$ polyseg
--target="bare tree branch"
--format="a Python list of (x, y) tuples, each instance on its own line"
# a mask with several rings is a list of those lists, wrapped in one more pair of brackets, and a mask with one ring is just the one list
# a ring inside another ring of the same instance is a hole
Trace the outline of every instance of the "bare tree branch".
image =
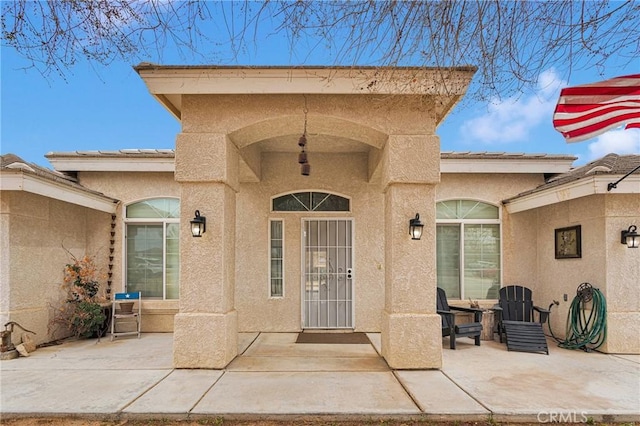
[(133, 61), (161, 60), (166, 54), (176, 52), (186, 63), (213, 63), (226, 52), (236, 62), (252, 49), (258, 51), (265, 37), (275, 34), (287, 38), (291, 57), (307, 59), (317, 53), (331, 62), (324, 65), (347, 65), (439, 67), (473, 65), (478, 67), (474, 95), (482, 100), (512, 94), (536, 82), (541, 72), (552, 66), (565, 76), (578, 69), (594, 67), (601, 73), (612, 63), (627, 65), (636, 63), (640, 48), (640, 3), (636, 1), (569, 1), (444, 0), (440, 1), (351, 0), (306, 1), (298, 0), (243, 1), (101, 0), (17, 0), (2, 3), (2, 41), (4, 46), (12, 47), (43, 75), (58, 74), (64, 76), (80, 60), (106, 65), (118, 60)]

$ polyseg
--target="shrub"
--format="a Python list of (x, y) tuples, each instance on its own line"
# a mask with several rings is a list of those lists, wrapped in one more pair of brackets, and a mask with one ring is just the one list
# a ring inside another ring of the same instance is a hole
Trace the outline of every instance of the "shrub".
[(54, 310), (54, 315), (49, 326), (49, 333), (54, 334), (60, 326), (67, 333), (79, 338), (86, 338), (99, 335), (106, 318), (100, 303), (106, 299), (100, 295), (99, 273), (93, 258), (86, 255), (79, 259), (70, 254), (73, 261), (65, 265), (64, 272), (64, 282), (62, 286), (66, 294), (66, 298), (63, 305)]

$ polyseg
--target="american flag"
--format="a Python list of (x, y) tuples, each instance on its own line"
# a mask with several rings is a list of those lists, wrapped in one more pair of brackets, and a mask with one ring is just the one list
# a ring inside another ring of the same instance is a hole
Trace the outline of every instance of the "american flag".
[(554, 128), (565, 136), (566, 142), (577, 142), (592, 138), (612, 129), (623, 125), (627, 128), (640, 128), (640, 74), (634, 74), (615, 78), (599, 82), (565, 88), (561, 90), (560, 96), (554, 112), (553, 121)]

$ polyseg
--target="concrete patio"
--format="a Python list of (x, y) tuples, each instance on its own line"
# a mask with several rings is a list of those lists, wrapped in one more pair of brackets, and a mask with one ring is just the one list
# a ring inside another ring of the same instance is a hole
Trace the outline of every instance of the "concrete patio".
[(498, 341), (483, 341), (479, 348), (469, 339), (460, 340), (456, 351), (448, 349), (448, 339), (443, 340), (444, 364), (442, 370), (391, 370), (380, 356), (380, 335), (368, 334), (372, 344), (295, 344), (296, 333), (242, 333), (239, 339), (239, 355), (225, 370), (177, 370), (172, 368), (172, 334), (143, 334), (140, 339), (130, 338), (75, 341), (39, 349), (28, 357), (1, 362), (1, 418), (68, 415), (107, 418), (126, 418), (131, 417), (195, 419), (202, 417), (255, 418), (402, 419), (539, 422), (585, 422), (589, 420), (611, 422), (640, 422), (640, 355), (609, 355), (560, 349), (550, 340), (550, 355), (510, 352)]

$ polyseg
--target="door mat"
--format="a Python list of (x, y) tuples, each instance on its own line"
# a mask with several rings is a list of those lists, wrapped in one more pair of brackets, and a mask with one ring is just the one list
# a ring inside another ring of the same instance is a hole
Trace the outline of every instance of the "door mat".
[(329, 344), (371, 344), (365, 333), (361, 332), (347, 333), (327, 333), (305, 332), (300, 332), (295, 343)]

